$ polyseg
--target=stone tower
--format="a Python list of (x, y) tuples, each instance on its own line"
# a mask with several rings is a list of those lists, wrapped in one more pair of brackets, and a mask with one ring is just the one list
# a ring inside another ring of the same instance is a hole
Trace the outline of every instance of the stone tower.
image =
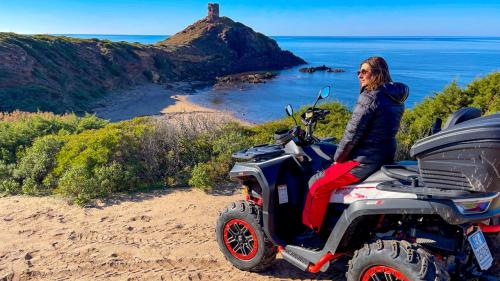
[(211, 19), (217, 19), (219, 16), (219, 4), (217, 3), (208, 3), (208, 18)]

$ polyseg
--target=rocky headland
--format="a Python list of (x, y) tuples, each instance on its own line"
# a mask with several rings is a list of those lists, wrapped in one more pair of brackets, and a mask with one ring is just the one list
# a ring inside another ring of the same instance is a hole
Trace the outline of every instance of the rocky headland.
[(38, 35), (31, 36), (12, 33), (0, 33), (0, 100), (0, 111), (22, 110), (27, 111), (51, 111), (57, 113), (70, 111), (79, 112), (89, 111), (110, 92), (148, 83), (167, 85), (182, 83), (213, 84), (217, 82), (216, 78), (243, 72), (278, 70), (306, 63), (302, 59), (287, 51), (282, 50), (274, 40), (230, 18), (210, 16), (196, 22), (180, 32), (163, 41), (153, 45), (92, 39), (78, 39), (60, 36)]

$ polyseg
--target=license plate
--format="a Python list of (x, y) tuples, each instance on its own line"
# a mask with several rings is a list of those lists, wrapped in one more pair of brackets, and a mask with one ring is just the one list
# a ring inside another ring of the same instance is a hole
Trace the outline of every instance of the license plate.
[(493, 258), (490, 251), (482, 231), (478, 229), (478, 230), (471, 234), (468, 238), (468, 240), (473, 250), (475, 256), (480, 266), (481, 270), (486, 270), (492, 266)]

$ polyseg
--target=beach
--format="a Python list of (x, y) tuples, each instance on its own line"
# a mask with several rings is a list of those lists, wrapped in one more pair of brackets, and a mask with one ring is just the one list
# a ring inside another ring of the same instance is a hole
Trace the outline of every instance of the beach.
[(146, 116), (153, 116), (157, 118), (171, 118), (210, 117), (228, 119), (233, 120), (245, 125), (252, 125), (252, 123), (236, 117), (233, 113), (226, 110), (217, 110), (199, 105), (188, 100), (189, 95), (186, 92), (186, 85), (168, 85), (144, 84), (126, 90), (122, 90), (111, 93), (104, 99), (94, 109), (95, 114), (99, 117), (114, 122), (131, 119), (135, 117)]

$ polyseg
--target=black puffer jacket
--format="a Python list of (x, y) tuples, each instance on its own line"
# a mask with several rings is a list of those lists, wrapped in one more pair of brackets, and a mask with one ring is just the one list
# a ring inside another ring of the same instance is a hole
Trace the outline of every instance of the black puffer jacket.
[(396, 139), (395, 137), (400, 125), (400, 121), (404, 111), (404, 102), (408, 96), (410, 90), (404, 83), (386, 83), (373, 91), (363, 90), (358, 98), (357, 103), (335, 154), (334, 161), (341, 163), (350, 160), (360, 161), (360, 165), (351, 171), (358, 179), (363, 179), (368, 176), (376, 170), (382, 165), (393, 161), (396, 150)]

